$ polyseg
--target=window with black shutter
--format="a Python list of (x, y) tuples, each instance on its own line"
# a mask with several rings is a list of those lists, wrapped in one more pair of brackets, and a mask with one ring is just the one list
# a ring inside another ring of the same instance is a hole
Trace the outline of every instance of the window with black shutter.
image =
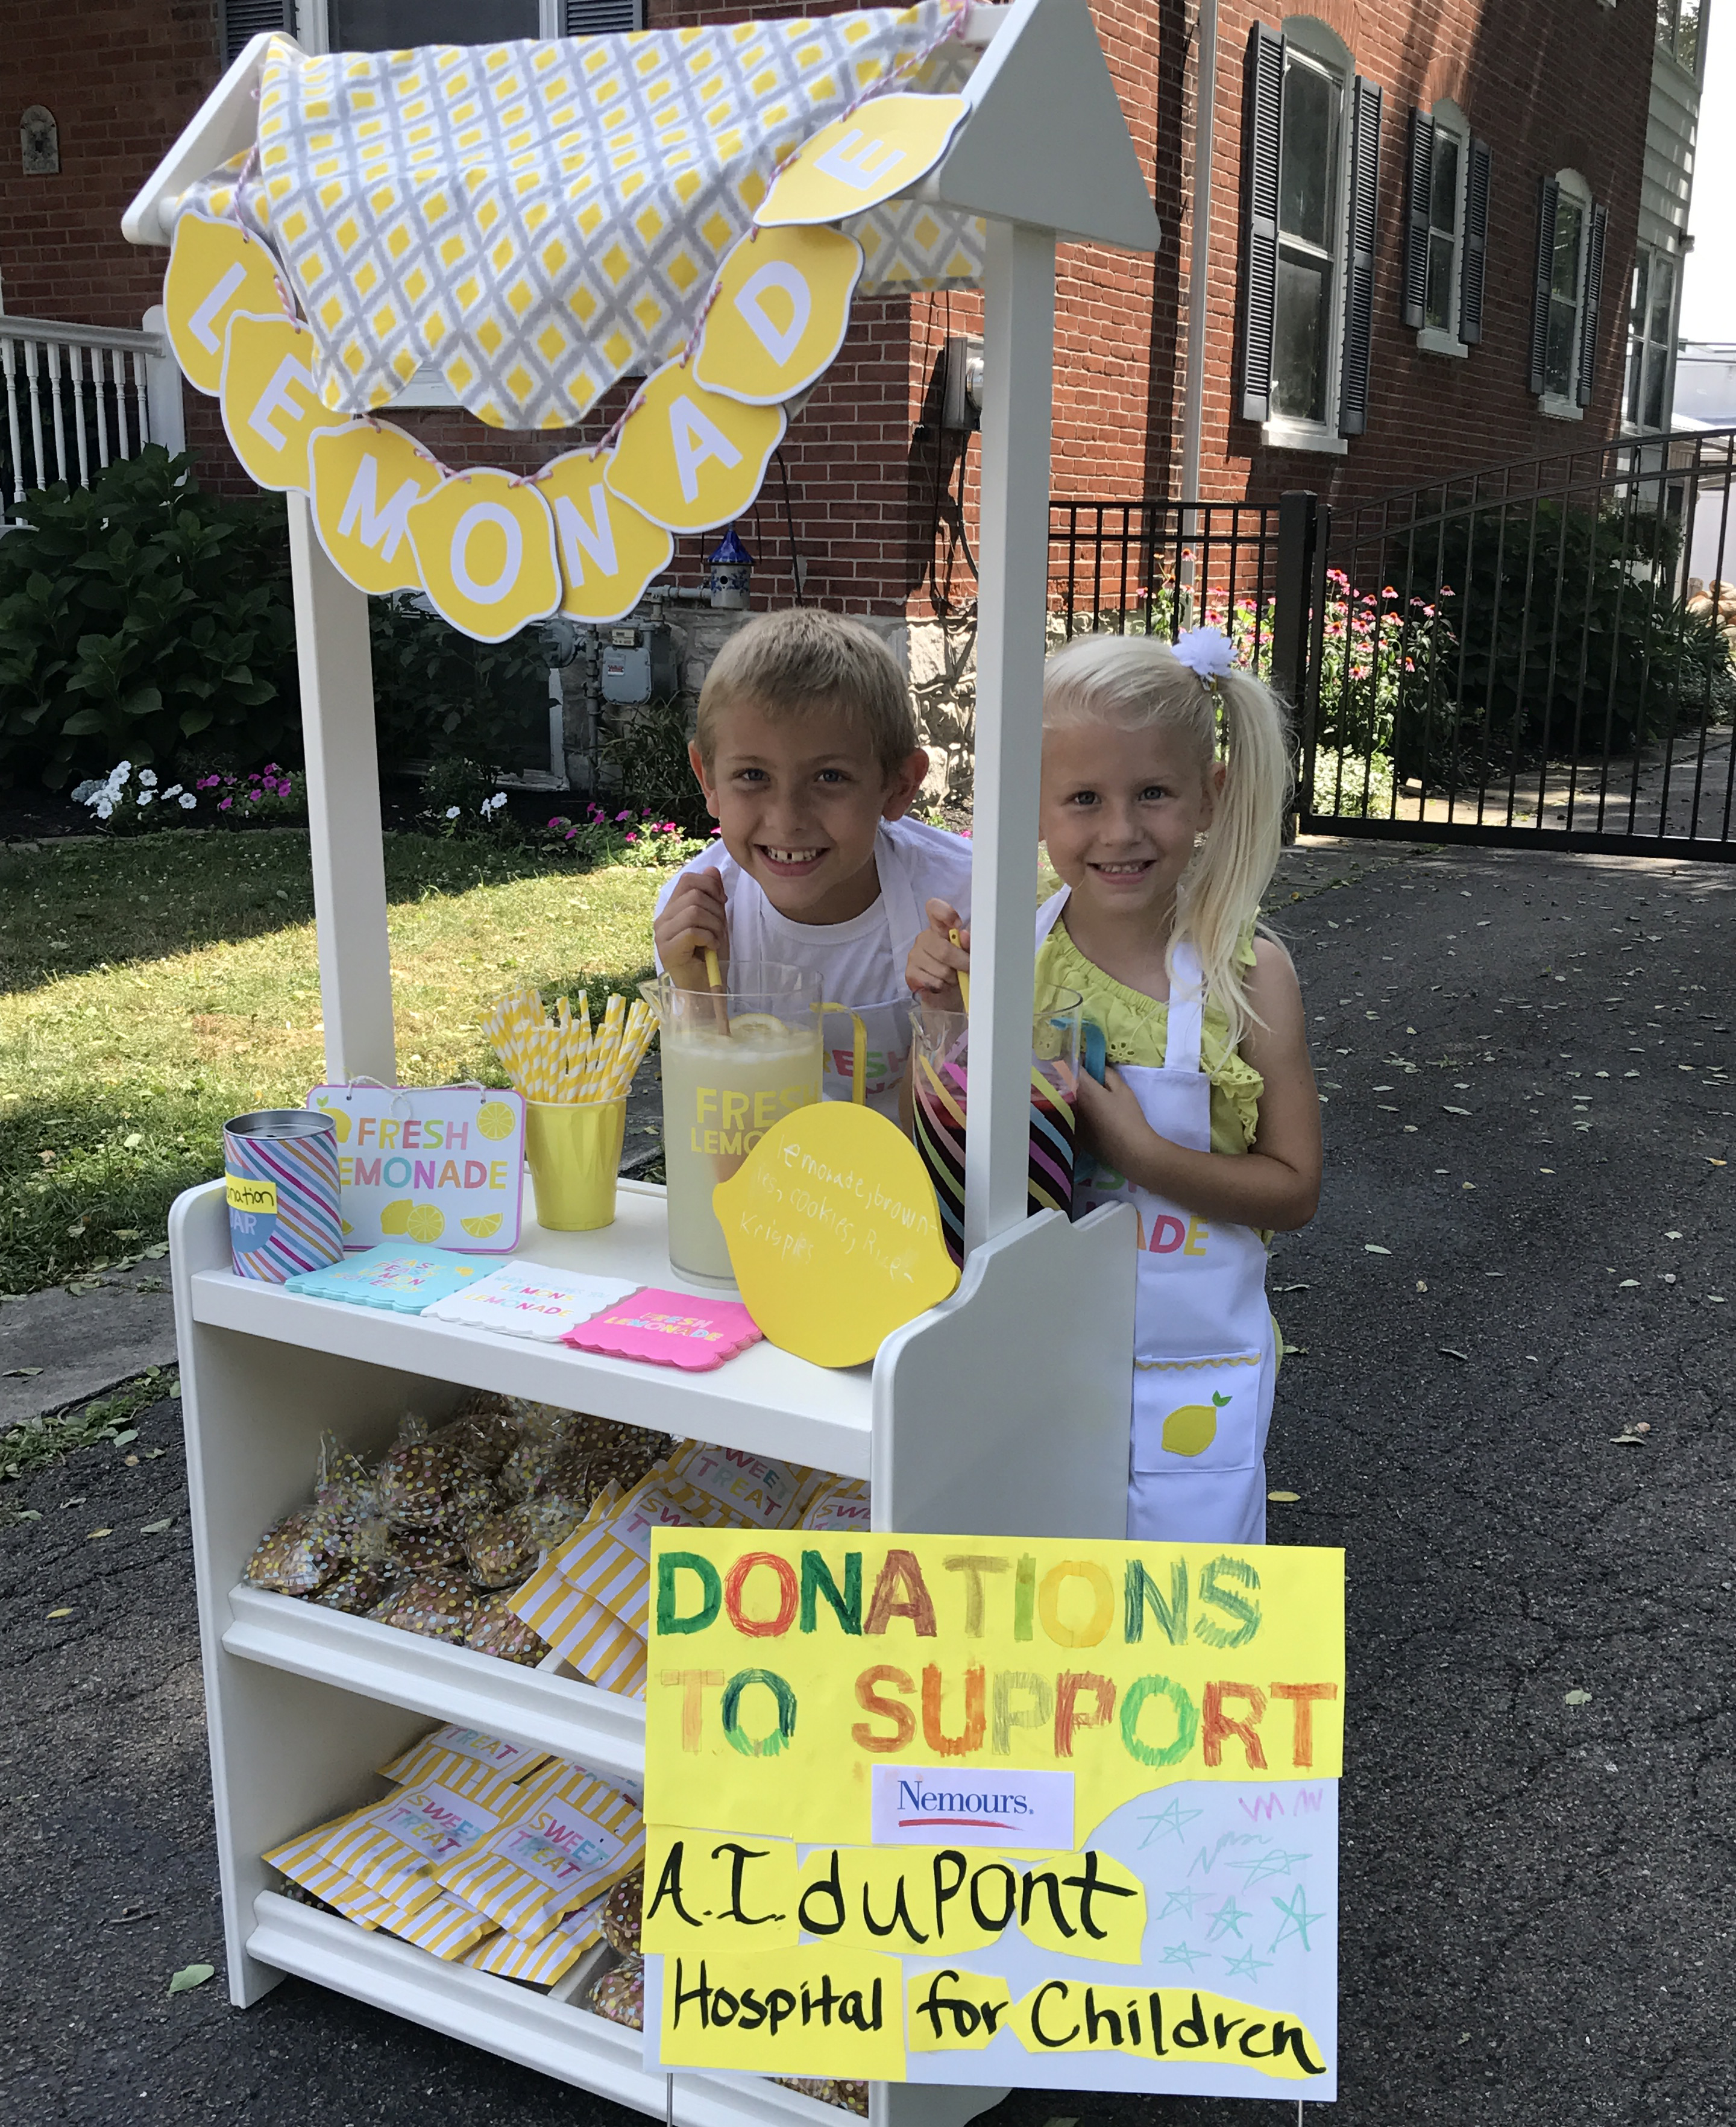
[(1482, 340), (1485, 262), (1491, 178), (1491, 154), (1487, 143), (1473, 137), (1469, 144), (1464, 201), (1463, 244), (1459, 272), (1459, 337), (1465, 346), (1478, 345)]
[(1424, 324), (1430, 265), (1431, 203), (1433, 169), (1435, 127), (1431, 116), (1415, 107), (1410, 112), (1407, 162), (1405, 249), (1402, 299), (1402, 321), (1408, 329), (1421, 329)]
[(1365, 433), (1367, 425), (1372, 331), (1374, 253), (1377, 230), (1382, 92), (1378, 84), (1359, 75), (1354, 83), (1349, 183), (1349, 237), (1338, 416), (1339, 434), (1346, 437)]
[(225, 68), (233, 64), (253, 37), (265, 32), (278, 32), (293, 36), (297, 33), (296, 0), (220, 0), (223, 62)]
[(1242, 362), (1241, 419), (1264, 424), (1270, 417), (1276, 299), (1279, 170), (1284, 57), (1284, 40), (1256, 22), (1251, 32), (1247, 54), (1244, 140), (1245, 199), (1243, 241)]
[(1591, 399), (1596, 367), (1607, 216), (1577, 173), (1563, 170), (1540, 180), (1529, 385), (1547, 415), (1575, 419)]

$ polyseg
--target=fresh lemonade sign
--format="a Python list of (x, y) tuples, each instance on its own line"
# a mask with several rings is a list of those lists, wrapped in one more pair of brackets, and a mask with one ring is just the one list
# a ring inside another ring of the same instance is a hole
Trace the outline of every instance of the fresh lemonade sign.
[(519, 1239), (525, 1106), (518, 1092), (477, 1087), (419, 1089), (324, 1083), (311, 1089), (305, 1105), (331, 1119), (337, 1136), (343, 1244), (351, 1253), (393, 1239), (483, 1253), (510, 1252)]
[(1336, 2096), (1336, 1803), (1344, 1717), (1343, 1554), (1326, 1550), (679, 1528), (655, 1533), (646, 1714), (646, 2066), (978, 2084), (1326, 2100)]

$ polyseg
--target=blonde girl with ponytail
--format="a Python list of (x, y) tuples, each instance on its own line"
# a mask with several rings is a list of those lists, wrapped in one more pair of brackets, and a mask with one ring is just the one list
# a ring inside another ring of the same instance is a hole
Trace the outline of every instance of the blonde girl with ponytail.
[[(1086, 1018), (1103, 1030), (1109, 1068), (1079, 1086), (1080, 1158), (1074, 1214), (1107, 1203), (1131, 1205), (1138, 1266), (1128, 1534), (1140, 1540), (1262, 1542), (1265, 1529), (1264, 1455), (1279, 1353), (1264, 1286), (1266, 1237), (1307, 1225), (1317, 1208), (1322, 1166), (1319, 1113), (1297, 976), (1283, 945), (1256, 928), (1260, 903), (1276, 865), (1292, 779), (1287, 718), (1272, 690), (1232, 664), (1229, 645), (1216, 629), (1198, 628), (1171, 646), (1152, 636), (1092, 635), (1074, 641), (1048, 660), (1044, 702), (1040, 826), (1062, 890), (1038, 910), (1038, 982), (1082, 992)], [(951, 1003), (968, 948), (948, 943), (958, 920), (949, 908), (929, 903), (929, 927), (913, 949), (906, 977), (915, 994)]]

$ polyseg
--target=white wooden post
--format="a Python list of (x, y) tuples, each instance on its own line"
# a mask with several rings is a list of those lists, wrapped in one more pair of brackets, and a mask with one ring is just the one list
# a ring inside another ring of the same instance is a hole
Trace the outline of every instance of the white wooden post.
[(335, 1082), (366, 1076), (395, 1084), (395, 1052), (367, 595), (339, 575), (316, 539), (305, 495), (291, 492), (287, 504), (305, 746), (317, 940), (328, 1078)]
[[(166, 312), (160, 304), (146, 311), (143, 320), (142, 330), (158, 335), (160, 343), (157, 353), (145, 356), (149, 440), (165, 448), (173, 457), (186, 449), (182, 372), (168, 343)], [(82, 416), (79, 435), (83, 445)]]
[(990, 220), (986, 224), (981, 528), (972, 933), (972, 1045), (966, 1166), (965, 1244), (967, 1251), (1025, 1219), (1027, 1211), (1034, 947), (1043, 664), (1045, 653), (1052, 418), (1055, 239), (1052, 231)]

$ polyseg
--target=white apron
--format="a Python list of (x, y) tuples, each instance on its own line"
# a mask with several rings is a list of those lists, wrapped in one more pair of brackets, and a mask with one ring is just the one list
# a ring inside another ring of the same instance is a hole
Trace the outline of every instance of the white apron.
[[(1266, 1248), (1254, 1229), (1199, 1218), (1116, 1175), (1101, 1163), (1076, 1191), (1075, 1216), (1105, 1203), (1130, 1202), (1136, 1210), (1138, 1254), (1127, 1535), (1130, 1540), (1264, 1543), (1265, 1529), (1265, 1450), (1276, 1376), (1276, 1338), (1265, 1292)], [(1210, 1082), (1201, 1067), (1204, 992), (1198, 956), (1185, 944), (1177, 947), (1163, 1068), (1117, 1065), (1152, 1130), (1169, 1141), (1199, 1152), (1210, 1150)], [(1062, 888), (1038, 912), (1038, 945), (1058, 917), (1067, 895)]]

